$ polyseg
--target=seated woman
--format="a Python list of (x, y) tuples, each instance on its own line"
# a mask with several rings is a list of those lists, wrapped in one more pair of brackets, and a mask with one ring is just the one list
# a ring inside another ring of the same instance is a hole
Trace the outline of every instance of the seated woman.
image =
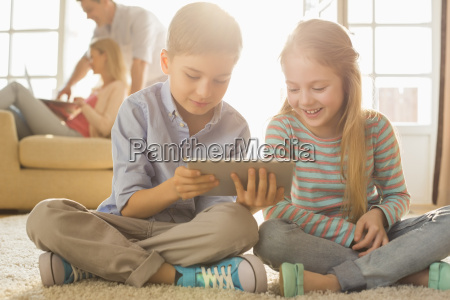
[(60, 136), (89, 137), (109, 137), (114, 122), (121, 104), (128, 94), (127, 71), (119, 46), (112, 39), (101, 39), (93, 42), (90, 46), (90, 62), (94, 74), (99, 74), (102, 80), (100, 85), (94, 89), (88, 99), (75, 98), (74, 103), (80, 107), (80, 113), (73, 118), (62, 122), (58, 116), (40, 100), (35, 98), (28, 89), (16, 82), (12, 82), (0, 91), (0, 109), (8, 109), (14, 111), (19, 138), (32, 134), (51, 134)]

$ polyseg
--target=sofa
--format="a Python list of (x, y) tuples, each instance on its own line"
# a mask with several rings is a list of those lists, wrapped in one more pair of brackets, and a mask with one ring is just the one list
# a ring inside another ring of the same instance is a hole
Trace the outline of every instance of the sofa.
[(50, 135), (39, 135), (29, 136), (19, 141), (17, 135), (14, 118), (11, 112), (6, 110), (0, 110), (0, 210), (16, 210), (29, 211), (40, 201), (49, 198), (65, 198), (74, 200), (93, 210), (111, 194), (112, 170), (111, 140), (104, 138), (63, 137)]

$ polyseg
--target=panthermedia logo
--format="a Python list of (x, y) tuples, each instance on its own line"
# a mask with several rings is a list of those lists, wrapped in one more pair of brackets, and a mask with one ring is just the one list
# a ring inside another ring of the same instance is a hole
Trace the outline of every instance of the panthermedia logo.
[(300, 144), (298, 139), (285, 139), (284, 143), (276, 144), (259, 144), (258, 138), (252, 138), (245, 140), (242, 138), (238, 138), (232, 143), (221, 144), (213, 143), (207, 145), (198, 142), (197, 138), (193, 137), (188, 139), (183, 139), (180, 144), (172, 143), (163, 144), (155, 143), (147, 143), (143, 138), (130, 138), (130, 143), (129, 160), (134, 163), (138, 156), (145, 155), (150, 162), (177, 162), (189, 159), (205, 160), (244, 161), (264, 160), (268, 161), (272, 160), (287, 161), (315, 161), (315, 156), (313, 144), (306, 143)]

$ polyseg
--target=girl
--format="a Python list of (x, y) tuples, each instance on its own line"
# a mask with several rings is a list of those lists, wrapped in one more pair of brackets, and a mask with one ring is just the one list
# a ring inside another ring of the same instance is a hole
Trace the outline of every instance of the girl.
[(19, 138), (34, 134), (50, 134), (62, 136), (89, 137), (109, 137), (112, 127), (121, 104), (127, 95), (128, 90), (125, 64), (118, 46), (112, 39), (102, 39), (93, 42), (90, 47), (90, 63), (94, 74), (99, 74), (102, 80), (99, 88), (94, 88), (92, 93), (87, 99), (75, 98), (74, 102), (79, 106), (80, 112), (76, 117), (63, 122), (40, 100), (33, 97), (29, 90), (16, 82), (10, 84), (0, 91), (0, 109), (9, 109), (15, 112)]
[[(322, 20), (308, 20), (300, 23), (288, 39), (280, 58), (287, 85), (287, 98), (279, 114), (272, 119), (266, 132), (266, 143), (270, 145), (280, 145), (286, 140), (296, 144), (296, 170), (293, 180), (291, 197), (263, 211), (266, 221), (260, 226), (260, 240), (253, 250), (265, 263), (280, 271), (280, 289), (283, 296), (293, 296), (316, 290), (352, 291), (390, 285), (395, 283), (421, 285), (437, 289), (450, 289), (450, 265), (440, 261), (450, 255), (450, 207), (443, 207), (417, 218), (400, 220), (408, 212), (410, 199), (403, 175), (398, 144), (393, 127), (383, 114), (361, 109), (361, 78), (357, 62), (358, 56), (345, 29), (336, 23)], [(314, 145), (314, 157), (305, 160), (301, 158), (302, 144)], [(288, 144), (283, 152), (278, 146), (273, 154), (277, 157), (292, 157)]]

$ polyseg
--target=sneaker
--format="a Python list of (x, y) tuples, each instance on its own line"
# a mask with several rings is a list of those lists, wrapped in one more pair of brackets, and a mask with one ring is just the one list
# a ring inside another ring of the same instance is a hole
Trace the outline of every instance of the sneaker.
[(431, 264), (429, 268), (429, 278), (428, 287), (439, 290), (450, 290), (450, 264), (440, 261), (441, 262), (436, 262)]
[(57, 255), (51, 252), (47, 252), (40, 255), (39, 260), (39, 268), (42, 281), (43, 285), (47, 287), (49, 286), (67, 284), (72, 283), (78, 281), (82, 279), (86, 279), (95, 277), (94, 275), (85, 271), (79, 269), (73, 266), (64, 259)]
[(175, 266), (176, 271), (181, 275), (175, 285), (187, 287), (200, 287), (226, 289), (233, 289), (255, 293), (263, 293), (267, 291), (267, 278), (264, 266), (260, 259), (253, 255), (243, 255), (222, 260), (217, 263), (209, 265), (196, 265), (188, 267)]
[(279, 276), (280, 276), (279, 280), (280, 284), (280, 292), (282, 296), (287, 297), (293, 297), (299, 295), (304, 295), (303, 278), (304, 266), (299, 263), (295, 264), (287, 263), (283, 263), (280, 268)]

